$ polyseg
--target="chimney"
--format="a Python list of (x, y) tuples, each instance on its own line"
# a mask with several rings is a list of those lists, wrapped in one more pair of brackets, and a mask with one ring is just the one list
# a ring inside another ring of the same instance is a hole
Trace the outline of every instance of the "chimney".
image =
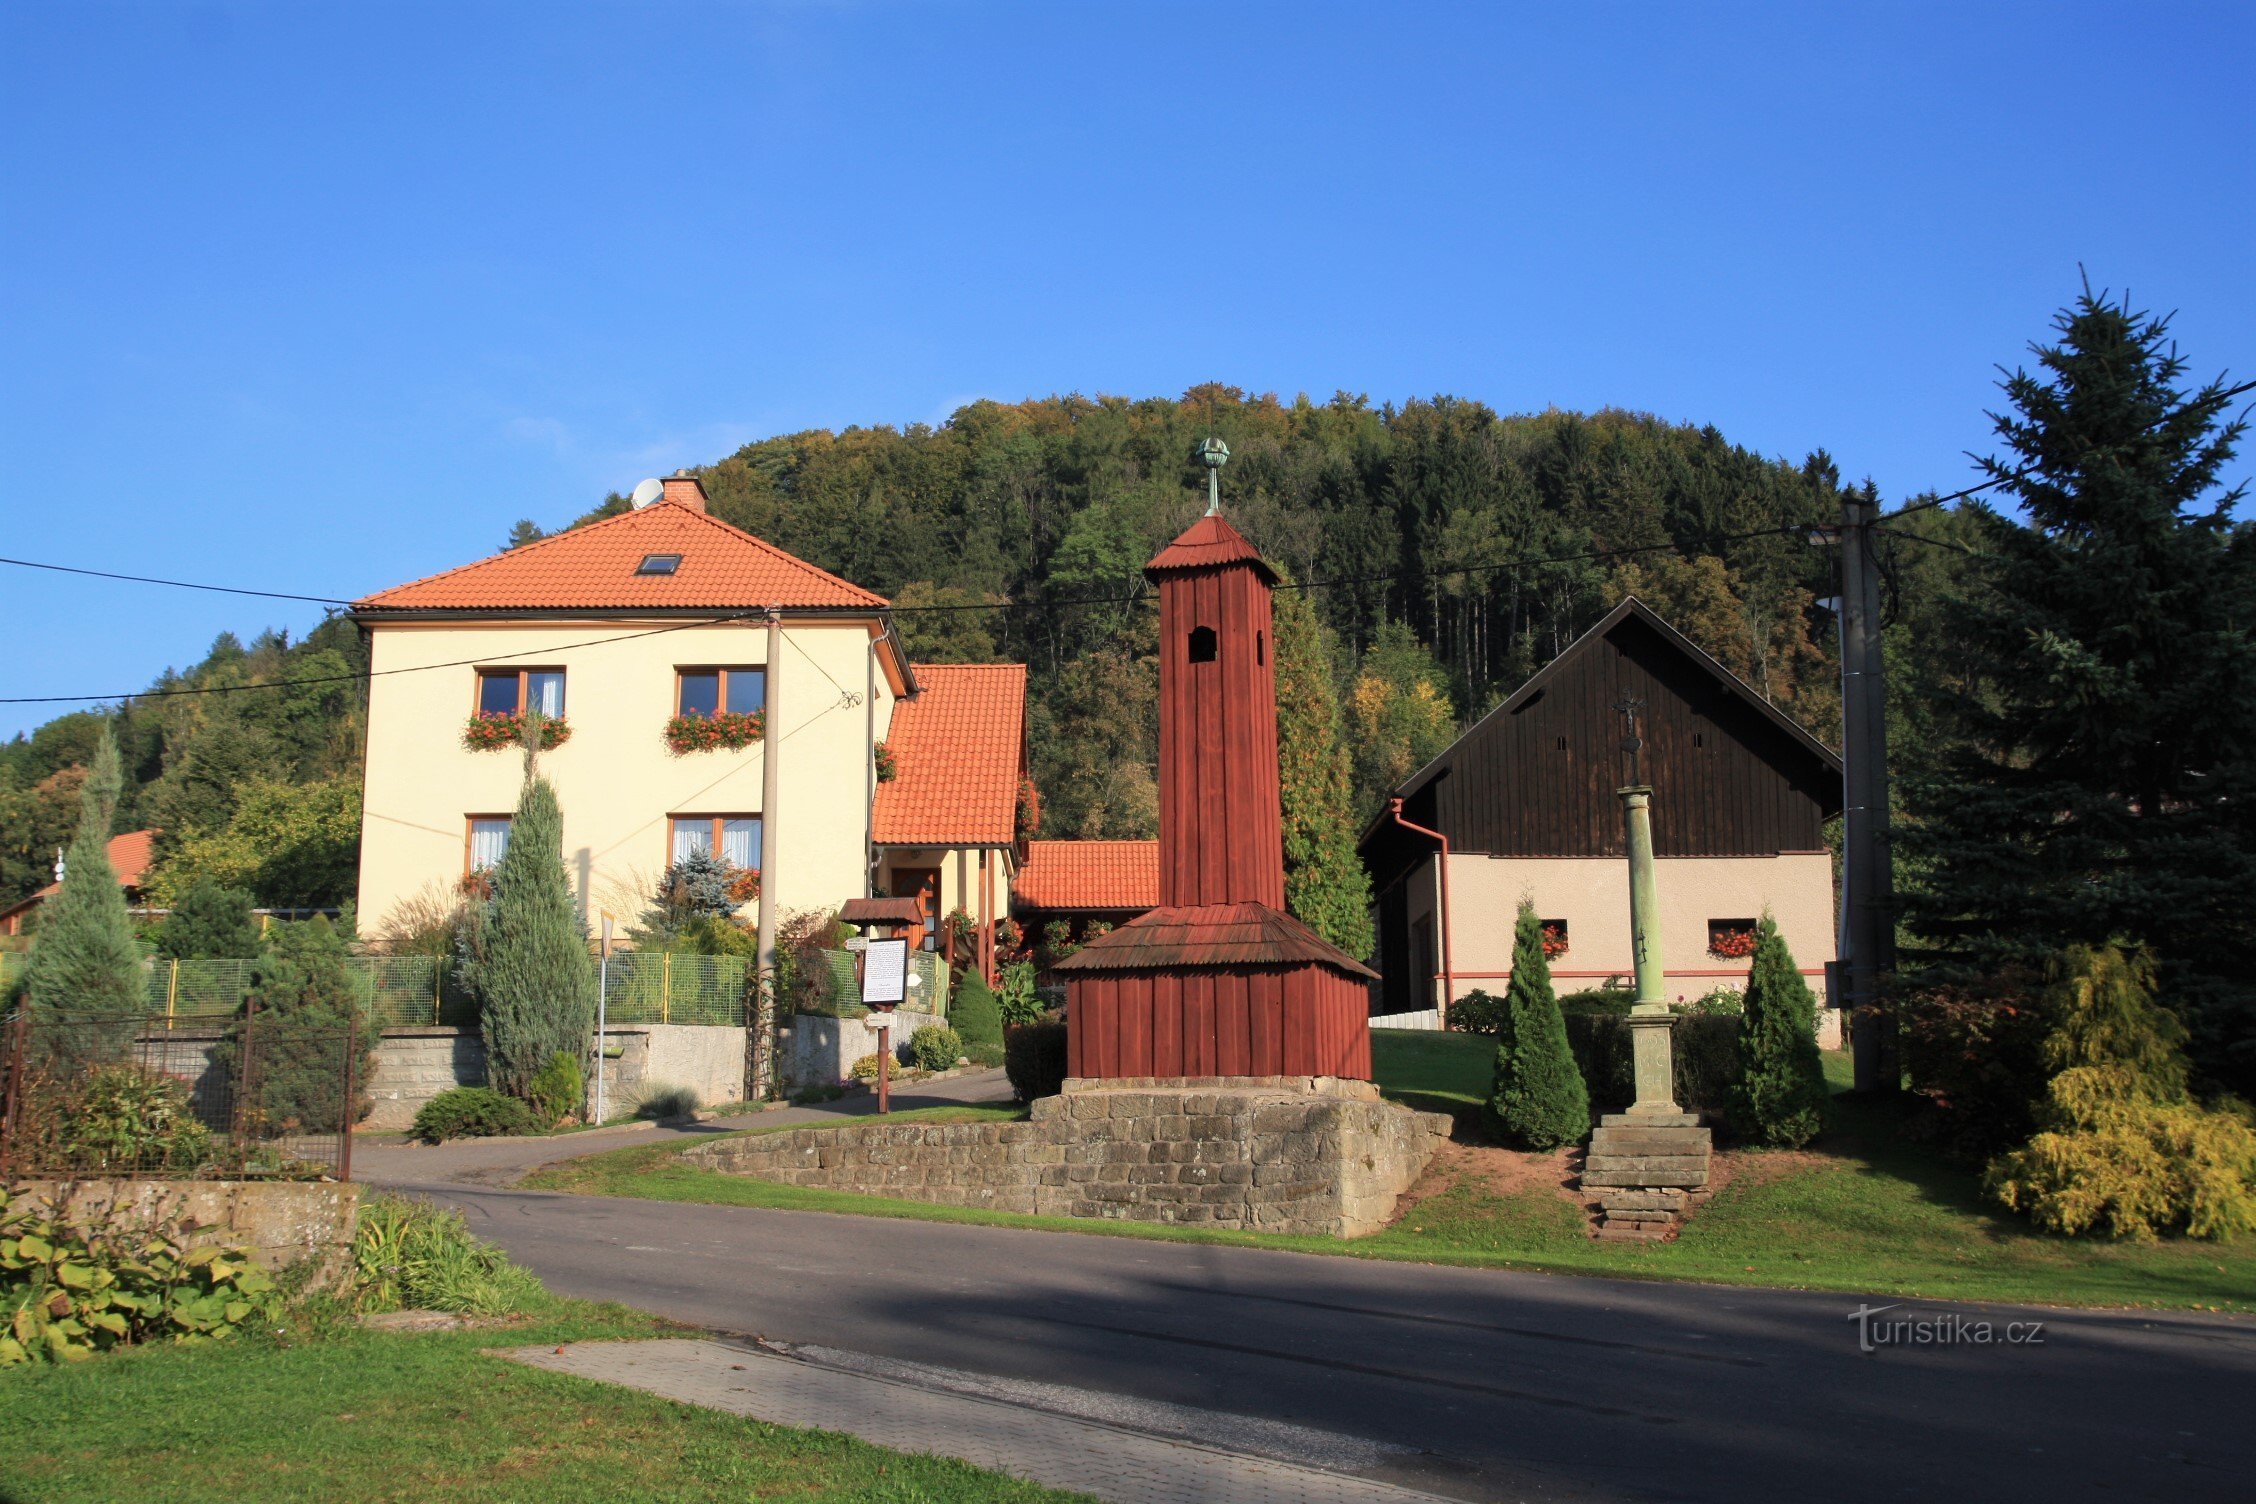
[(701, 513), (707, 511), (707, 498), (701, 481), (687, 470), (680, 470), (663, 479), (662, 501), (677, 504)]

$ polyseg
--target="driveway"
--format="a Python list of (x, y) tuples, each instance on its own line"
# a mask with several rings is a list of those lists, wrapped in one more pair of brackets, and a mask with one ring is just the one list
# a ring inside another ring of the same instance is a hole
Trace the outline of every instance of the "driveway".
[(2256, 1325), (2241, 1320), (1912, 1303), (1888, 1312), (1977, 1322), (2042, 1321), (2041, 1341), (1977, 1345), (1970, 1327), (1931, 1330), (1928, 1344), (1859, 1351), (1855, 1297), (1466, 1270), (1254, 1250), (817, 1213), (693, 1206), (433, 1183), (425, 1185), (562, 1294), (626, 1302), (714, 1331), (1284, 1423), (1381, 1444), (1367, 1475), (1466, 1499), (1896, 1500), (1911, 1498), (2244, 1500), (2256, 1471)]

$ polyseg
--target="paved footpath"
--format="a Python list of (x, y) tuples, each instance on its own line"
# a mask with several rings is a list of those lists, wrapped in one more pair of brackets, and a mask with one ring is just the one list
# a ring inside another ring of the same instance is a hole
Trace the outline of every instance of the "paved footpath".
[(1435, 1497), (1379, 1482), (1057, 1413), (1002, 1399), (933, 1389), (903, 1377), (844, 1371), (762, 1351), (754, 1345), (705, 1340), (664, 1340), (517, 1349), (505, 1356), (543, 1369), (630, 1386), (675, 1400), (788, 1426), (848, 1433), (895, 1451), (956, 1457), (985, 1468), (1118, 1504), (1437, 1504)]

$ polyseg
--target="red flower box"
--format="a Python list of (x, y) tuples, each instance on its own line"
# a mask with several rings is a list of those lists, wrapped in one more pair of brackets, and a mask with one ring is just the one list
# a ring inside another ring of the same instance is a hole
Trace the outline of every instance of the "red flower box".
[(1564, 922), (1544, 922), (1541, 927), (1541, 943), (1545, 960), (1556, 960), (1569, 951), (1569, 941)]
[(719, 749), (738, 750), (760, 741), (764, 738), (764, 711), (740, 712), (717, 711), (710, 714), (677, 714), (666, 722), (663, 735), (667, 746), (677, 754)]
[(1757, 930), (1752, 926), (1711, 926), (1709, 949), (1710, 954), (1720, 959), (1737, 960), (1751, 957), (1757, 947)]
[[(469, 750), (494, 750), (521, 745), (524, 737), (524, 716), (515, 712), (479, 712), (470, 718), (464, 730), (463, 743)], [(541, 746), (544, 751), (559, 746), (569, 739), (571, 732), (568, 721), (561, 717), (544, 717), (542, 721)]]
[(875, 744), (873, 751), (876, 780), (881, 783), (893, 781), (898, 775), (898, 758), (887, 742), (880, 742)]

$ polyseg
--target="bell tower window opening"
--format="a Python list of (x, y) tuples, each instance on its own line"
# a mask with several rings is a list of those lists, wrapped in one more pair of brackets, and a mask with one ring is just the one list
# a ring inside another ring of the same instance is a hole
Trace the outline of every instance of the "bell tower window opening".
[(1217, 634), (1213, 628), (1206, 626), (1197, 626), (1190, 632), (1188, 640), (1188, 662), (1196, 664), (1216, 661), (1218, 650)]
[(1256, 665), (1266, 665), (1265, 633), (1257, 632), (1256, 637)]

